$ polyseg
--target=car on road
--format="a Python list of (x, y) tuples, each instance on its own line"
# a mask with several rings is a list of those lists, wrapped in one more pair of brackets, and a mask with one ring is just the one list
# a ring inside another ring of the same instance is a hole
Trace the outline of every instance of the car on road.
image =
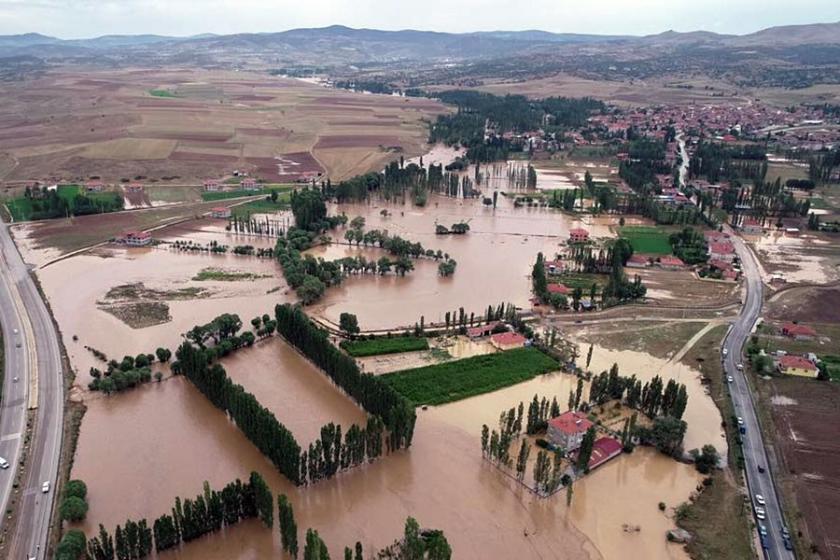
[(765, 506), (766, 503), (764, 497), (760, 494), (756, 494), (755, 496), (755, 500), (757, 504), (761, 506)]
[(763, 524), (759, 523), (758, 526), (758, 530), (761, 536), (766, 537), (768, 533), (766, 526)]
[(1, 457), (0, 458), (0, 469), (7, 469), (11, 466), (10, 465), (6, 459)]
[(758, 520), (762, 521), (766, 519), (766, 513), (764, 509), (760, 507), (755, 507), (755, 515)]
[(763, 474), (764, 472), (765, 474), (765, 469), (762, 465), (758, 465), (757, 468), (758, 472)]
[(783, 538), (783, 542), (785, 550), (792, 551), (793, 547), (790, 539), (788, 538)]
[(730, 383), (734, 382), (734, 380), (733, 376), (729, 375), (728, 377), (727, 375), (727, 382)]
[(788, 539), (790, 538), (790, 534), (786, 526), (782, 525), (781, 530), (782, 537)]
[(722, 354), (725, 358), (728, 354), (728, 350), (727, 348), (723, 348), (722, 350)]
[(42, 485), (41, 489), (43, 493), (48, 493), (50, 490), (50, 481), (44, 481), (42, 484)]
[(13, 334), (18, 334), (19, 330), (18, 332), (18, 329), (14, 328), (16, 329), (13, 329)]
[(761, 545), (763, 549), (768, 550), (769, 548), (769, 542), (767, 537), (763, 535), (760, 536)]
[(742, 363), (738, 363), (736, 366), (736, 369), (740, 371), (743, 371), (744, 367)]
[(737, 419), (737, 424), (740, 426), (744, 426), (744, 421), (742, 417), (738, 416)]
[(16, 346), (17, 348), (21, 348), (22, 345), (20, 341), (16, 341)]

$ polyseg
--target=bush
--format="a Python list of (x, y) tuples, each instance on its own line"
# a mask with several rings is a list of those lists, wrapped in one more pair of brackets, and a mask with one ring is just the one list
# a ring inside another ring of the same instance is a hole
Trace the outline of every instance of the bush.
[(79, 530), (72, 529), (67, 531), (63, 536), (56, 549), (55, 560), (78, 560), (85, 551), (86, 541), (84, 533)]
[(665, 511), (666, 509), (666, 504), (663, 502), (659, 502), (658, 507), (660, 511)]

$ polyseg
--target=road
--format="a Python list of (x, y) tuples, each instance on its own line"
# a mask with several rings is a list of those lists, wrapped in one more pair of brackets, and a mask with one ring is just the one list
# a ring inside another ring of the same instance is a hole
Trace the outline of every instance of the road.
[[(62, 437), (64, 392), (62, 366), (58, 335), (48, 310), (12, 240), (6, 224), (0, 224), (0, 315), (6, 347), (6, 367), (2, 408), (0, 415), (0, 453), (13, 467), (0, 472), (0, 503), (5, 511), (22, 449), (27, 410), (33, 410), (35, 418), (33, 438), (17, 504), (18, 524), (13, 529), (6, 557), (47, 559), (46, 548), (54, 504)], [(47, 494), (41, 492), (42, 481), (50, 481), (51, 489)]]
[[(766, 520), (755, 522), (764, 524), (768, 530), (767, 547), (764, 551), (765, 558), (771, 560), (792, 559), (796, 556), (785, 549), (780, 530), (784, 522), (757, 416), (754, 403), (745, 372), (737, 370), (737, 364), (742, 362), (742, 351), (760, 314), (763, 301), (763, 287), (758, 265), (753, 254), (739, 236), (731, 236), (741, 263), (747, 288), (747, 293), (741, 313), (723, 343), (728, 353), (723, 361), (726, 374), (734, 378), (729, 388), (736, 415), (743, 419), (746, 432), (742, 437), (747, 485), (754, 505), (756, 493), (765, 498)], [(760, 474), (757, 466), (762, 466), (766, 472)]]
[(683, 187), (686, 185), (688, 173), (688, 168), (690, 160), (686, 147), (685, 140), (682, 131), (675, 136), (678, 143), (679, 151), (681, 158), (681, 164), (679, 170), (679, 179), (680, 183), (679, 187)]

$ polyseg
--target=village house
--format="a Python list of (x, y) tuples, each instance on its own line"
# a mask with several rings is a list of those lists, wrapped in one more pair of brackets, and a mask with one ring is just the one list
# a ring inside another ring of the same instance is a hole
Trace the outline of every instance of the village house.
[(572, 291), (571, 289), (563, 284), (557, 283), (549, 283), (546, 288), (549, 293), (552, 294), (569, 295)]
[(598, 439), (593, 443), (593, 447), (588, 466), (590, 471), (606, 463), (621, 454), (623, 450), (621, 443), (615, 439), (610, 437), (603, 437)]
[(131, 183), (127, 186), (126, 191), (130, 193), (139, 193), (143, 192), (144, 188), (143, 184), (142, 183), (134, 182), (135, 183)]
[(742, 222), (740, 228), (743, 233), (747, 235), (762, 235), (764, 230), (762, 222), (756, 219), (751, 217), (746, 217)]
[(119, 241), (127, 245), (137, 247), (149, 245), (152, 241), (150, 232), (134, 231), (130, 231), (123, 234)]
[(633, 254), (628, 260), (625, 267), (632, 268), (645, 268), (649, 266), (650, 262), (649, 257), (639, 254)]
[(727, 242), (713, 242), (709, 244), (709, 255), (711, 260), (725, 261), (730, 263), (736, 258), (734, 246), (731, 242), (725, 241)]
[(663, 269), (668, 270), (680, 270), (685, 267), (685, 263), (679, 258), (675, 256), (666, 255), (659, 258), (657, 262), (657, 266)]
[(526, 338), (518, 333), (512, 332), (505, 332), (492, 335), (490, 338), (491, 344), (496, 348), (503, 351), (523, 347), (526, 342)]
[(804, 357), (795, 355), (786, 355), (780, 357), (777, 362), (777, 367), (779, 372), (786, 375), (790, 375), (813, 378), (817, 377), (819, 371), (816, 365), (811, 361)]
[(242, 189), (250, 191), (255, 191), (261, 189), (261, 187), (257, 181), (253, 178), (248, 177), (243, 179), (240, 184)]
[(472, 339), (480, 338), (492, 334), (493, 329), (497, 327), (501, 323), (498, 321), (492, 321), (486, 324), (473, 327), (469, 327), (467, 330), (467, 336)]
[(213, 192), (221, 190), (221, 185), (217, 180), (213, 179), (208, 179), (203, 182), (203, 187), (205, 191), (209, 192)]
[(555, 261), (546, 261), (544, 264), (545, 269), (547, 274), (559, 274), (565, 271), (565, 264), (561, 261), (557, 260)]
[(87, 192), (100, 192), (104, 190), (105, 186), (103, 182), (97, 180), (93, 180), (85, 183), (85, 188)]
[(569, 243), (583, 243), (589, 241), (589, 232), (582, 228), (572, 228), (569, 233)]
[(781, 330), (783, 335), (798, 340), (813, 340), (817, 335), (816, 331), (812, 328), (808, 326), (795, 323), (785, 323)]
[(211, 218), (227, 219), (231, 217), (231, 209), (226, 207), (214, 207), (211, 211)]
[(584, 435), (593, 424), (584, 413), (577, 411), (567, 411), (557, 417), (553, 418), (548, 421), (547, 432), (547, 437), (550, 443), (557, 447), (565, 449), (568, 452), (579, 448)]

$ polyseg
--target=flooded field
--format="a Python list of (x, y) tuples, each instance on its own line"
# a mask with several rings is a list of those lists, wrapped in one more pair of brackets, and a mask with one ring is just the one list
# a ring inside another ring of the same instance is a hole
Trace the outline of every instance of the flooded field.
[[(363, 330), (411, 326), (424, 315), (426, 322), (443, 322), (445, 313), (463, 307), (467, 313), (483, 314), (488, 305), (509, 302), (522, 307), (527, 306), (531, 297), (529, 273), (539, 251), (552, 258), (567, 242), (569, 229), (585, 226), (593, 237), (614, 237), (609, 227), (575, 219), (551, 209), (513, 208), (512, 202), (500, 196), (496, 210), (483, 206), (480, 200), (463, 200), (432, 195), (426, 207), (397, 204), (345, 204), (333, 206), (332, 211), (345, 213), (351, 218), (358, 215), (365, 216), (367, 229), (381, 229), (448, 254), (459, 263), (455, 274), (448, 278), (439, 278), (435, 261), (418, 260), (415, 271), (403, 277), (392, 276), (376, 277), (369, 276), (349, 278), (339, 287), (330, 289), (319, 303), (309, 311), (335, 323), (342, 311), (356, 314)], [(459, 221), (468, 221), (471, 230), (465, 235), (435, 236), (435, 223), (448, 226)], [(357, 250), (342, 245), (318, 250), (329, 258), (337, 258)], [(388, 209), (389, 216), (381, 216), (382, 209)]]
[(775, 232), (755, 239), (753, 245), (757, 252), (763, 269), (763, 277), (766, 282), (773, 275), (779, 275), (789, 282), (826, 283), (840, 278), (840, 251), (837, 245), (822, 236), (812, 234), (788, 235), (784, 233)]
[(377, 375), (402, 370), (415, 368), (451, 360), (462, 359), (474, 356), (497, 352), (496, 348), (491, 345), (487, 339), (473, 341), (463, 336), (456, 337), (441, 337), (431, 341), (429, 350), (356, 358), (363, 371)]
[(345, 395), (319, 370), (284, 341), (275, 337), (258, 343), (253, 347), (240, 350), (220, 361), (231, 379), (256, 396), (260, 403), (274, 413), (278, 420), (291, 430), (300, 444), (305, 445), (319, 437), (321, 427), (330, 422), (340, 424), (345, 432), (353, 423), (365, 426), (366, 414)]

